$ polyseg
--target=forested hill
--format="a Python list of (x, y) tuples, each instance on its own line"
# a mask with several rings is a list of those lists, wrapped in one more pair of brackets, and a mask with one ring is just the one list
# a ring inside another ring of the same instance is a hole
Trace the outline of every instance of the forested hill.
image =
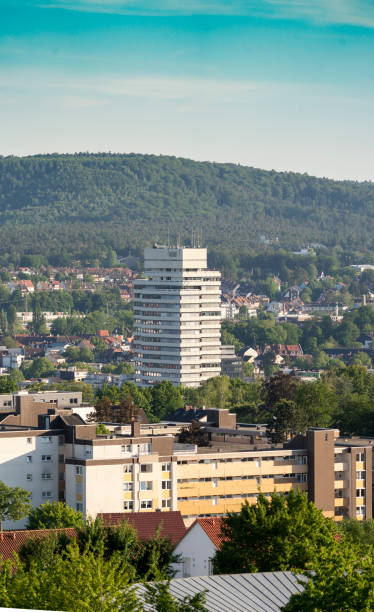
[(362, 250), (373, 248), (374, 232), (374, 183), (341, 182), (315, 178), (302, 174), (267, 171), (230, 164), (199, 162), (174, 157), (132, 154), (89, 154), (20, 157), (0, 157), (0, 255), (3, 262), (8, 255), (12, 261), (17, 254), (41, 253), (50, 257), (54, 254), (77, 255), (111, 246), (119, 253), (156, 241), (166, 241), (168, 226), (172, 237), (180, 233), (185, 241), (190, 236), (191, 228), (202, 228), (205, 244), (237, 249), (255, 247), (261, 233), (273, 239), (277, 236), (283, 248), (295, 248), (314, 242)]

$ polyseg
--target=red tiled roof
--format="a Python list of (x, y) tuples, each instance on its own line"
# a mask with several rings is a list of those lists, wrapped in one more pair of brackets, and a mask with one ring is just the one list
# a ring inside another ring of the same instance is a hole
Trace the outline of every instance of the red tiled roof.
[(221, 535), (221, 530), (222, 518), (219, 517), (215, 518), (198, 518), (196, 521), (202, 528), (211, 540), (214, 545), (217, 549), (220, 549), (223, 539)]
[(58, 534), (60, 533), (64, 533), (69, 536), (74, 537), (76, 536), (76, 530), (73, 528), (67, 528), (63, 529), (24, 530), (7, 531), (0, 533), (0, 555), (5, 559), (12, 558), (14, 552), (19, 552), (22, 547), (26, 544), (29, 539), (43, 539), (54, 533)]
[(104, 513), (100, 515), (103, 519), (104, 525), (112, 526), (120, 523), (124, 520), (128, 521), (135, 529), (141, 539), (147, 539), (155, 536), (157, 528), (162, 525), (160, 536), (170, 539), (175, 546), (187, 532), (181, 515), (179, 511), (166, 511), (164, 512), (148, 512), (126, 513)]

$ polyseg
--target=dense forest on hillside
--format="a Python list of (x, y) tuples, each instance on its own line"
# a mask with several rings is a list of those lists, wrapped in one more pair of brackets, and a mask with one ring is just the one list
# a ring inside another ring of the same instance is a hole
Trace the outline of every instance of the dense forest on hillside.
[(236, 251), (256, 246), (262, 233), (285, 249), (297, 248), (313, 242), (360, 251), (373, 248), (374, 222), (374, 184), (319, 179), (302, 174), (267, 171), (231, 164), (199, 162), (173, 157), (131, 154), (81, 154), (69, 155), (40, 155), (22, 158), (0, 157), (0, 257), (3, 265), (27, 253), (39, 253), (47, 255), (50, 263), (68, 263), (71, 257), (89, 258), (111, 246), (118, 254), (137, 253), (139, 249), (155, 240), (166, 241), (168, 229), (173, 239), (180, 233), (186, 244), (193, 228), (201, 228), (206, 246), (229, 247)]

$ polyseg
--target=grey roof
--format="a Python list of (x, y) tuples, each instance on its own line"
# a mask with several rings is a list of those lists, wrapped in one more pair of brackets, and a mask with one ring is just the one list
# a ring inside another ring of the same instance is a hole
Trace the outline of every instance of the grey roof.
[[(192, 596), (198, 592), (206, 590), (206, 607), (209, 612), (277, 612), (288, 602), (292, 594), (302, 592), (303, 588), (298, 581), (298, 577), (291, 572), (287, 571), (283, 572), (273, 572), (219, 575), (172, 579), (170, 583), (170, 593), (180, 601), (186, 596)], [(145, 588), (140, 586), (138, 591), (142, 592)]]

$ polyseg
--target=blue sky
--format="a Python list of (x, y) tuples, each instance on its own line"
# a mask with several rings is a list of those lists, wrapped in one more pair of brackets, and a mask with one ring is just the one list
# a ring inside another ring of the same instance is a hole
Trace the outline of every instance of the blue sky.
[(374, 180), (374, 2), (349, 0), (147, 0), (0, 0), (0, 155), (23, 155), (47, 152), (102, 151), (170, 154), (201, 160), (225, 161), (276, 170), (292, 170), (341, 179)]

